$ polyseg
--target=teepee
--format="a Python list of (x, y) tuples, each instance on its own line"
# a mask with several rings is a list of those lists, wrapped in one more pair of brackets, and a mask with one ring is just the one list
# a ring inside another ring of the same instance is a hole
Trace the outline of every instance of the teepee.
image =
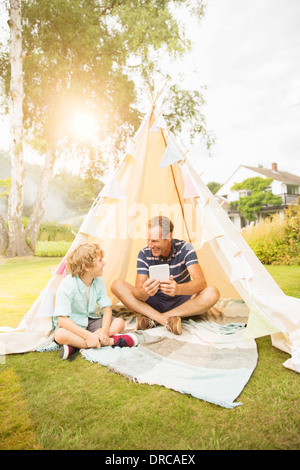
[[(245, 330), (245, 340), (271, 334), (273, 345), (291, 355), (284, 365), (300, 373), (300, 300), (285, 295), (258, 259), (232, 223), (221, 206), (203, 182), (187, 156), (179, 146), (153, 101), (134, 138), (129, 139), (123, 159), (96, 199), (82, 224), (70, 250), (84, 242), (97, 242), (104, 249), (106, 264), (103, 277), (113, 304), (119, 301), (111, 294), (110, 287), (114, 280), (120, 278), (134, 284), (136, 273), (136, 261), (138, 253), (146, 244), (147, 220), (159, 214), (168, 216), (174, 222), (174, 238), (185, 239), (193, 244), (208, 285), (214, 285), (219, 289), (222, 299), (241, 299), (248, 306), (249, 312), (248, 324)], [(16, 329), (1, 328), (0, 343), (5, 354), (32, 351), (52, 341), (53, 335), (51, 327), (55, 292), (66, 271), (66, 257), (60, 264), (47, 285)]]

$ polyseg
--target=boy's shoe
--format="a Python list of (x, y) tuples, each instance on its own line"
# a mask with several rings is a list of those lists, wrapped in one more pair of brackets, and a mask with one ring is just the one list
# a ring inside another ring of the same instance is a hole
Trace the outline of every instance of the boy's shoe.
[(69, 359), (69, 361), (71, 361), (76, 357), (79, 352), (79, 349), (68, 345), (62, 345), (60, 348), (60, 358), (63, 360)]
[(181, 319), (180, 317), (172, 316), (167, 319), (167, 321), (166, 326), (167, 330), (177, 335), (181, 335), (182, 334), (181, 325)]
[(122, 348), (123, 347), (133, 347), (137, 345), (138, 343), (138, 341), (135, 335), (130, 333), (128, 334), (113, 335), (111, 338), (113, 338), (114, 342), (114, 345), (112, 345), (112, 348), (117, 347), (117, 346)]
[(136, 330), (146, 330), (155, 327), (157, 324), (154, 320), (150, 318), (143, 315), (139, 315), (136, 319)]

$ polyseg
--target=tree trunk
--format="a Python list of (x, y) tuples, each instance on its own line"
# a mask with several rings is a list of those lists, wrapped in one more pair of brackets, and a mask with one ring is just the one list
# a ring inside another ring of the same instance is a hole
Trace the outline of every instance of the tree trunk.
[(3, 252), (3, 251), (7, 249), (8, 245), (8, 230), (6, 226), (4, 217), (0, 214), (0, 256)]
[(55, 158), (55, 152), (50, 150), (46, 154), (45, 163), (36, 196), (31, 215), (26, 228), (25, 234), (29, 241), (30, 248), (35, 252), (40, 225), (44, 216), (49, 184), (52, 177)]
[(10, 0), (10, 18), (8, 22), (10, 29), (10, 38), (11, 42), (10, 49), (11, 78), (10, 89), (10, 142), (11, 164), (11, 188), (8, 203), (8, 219), (9, 231), (8, 257), (30, 255), (31, 251), (26, 243), (22, 220), (23, 210), (23, 198), (25, 174), (23, 151), (23, 70), (22, 44), (21, 21), (21, 0)]

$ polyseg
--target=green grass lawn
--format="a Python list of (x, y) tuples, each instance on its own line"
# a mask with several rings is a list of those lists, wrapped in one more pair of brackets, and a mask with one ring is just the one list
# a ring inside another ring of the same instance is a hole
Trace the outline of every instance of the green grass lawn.
[(298, 265), (285, 266), (281, 265), (276, 266), (270, 265), (272, 266), (265, 266), (266, 268), (281, 288), (285, 294), (296, 297), (300, 297), (300, 266)]
[[(7, 356), (0, 366), (0, 449), (58, 449), (171, 450), (180, 450), (300, 449), (299, 427), (300, 423), (299, 405), (300, 375), (281, 365), (290, 356), (272, 347), (270, 337), (257, 338), (259, 357), (257, 367), (238, 400), (244, 404), (233, 409), (226, 409), (162, 387), (136, 384), (98, 364), (92, 364), (80, 356), (73, 362), (60, 361), (58, 352), (41, 353), (37, 352)], [(59, 264), (59, 258), (30, 258), (0, 260), (0, 325), (16, 327), (51, 276), (51, 271)], [(269, 266), (268, 270), (286, 293), (300, 298), (300, 266)]]

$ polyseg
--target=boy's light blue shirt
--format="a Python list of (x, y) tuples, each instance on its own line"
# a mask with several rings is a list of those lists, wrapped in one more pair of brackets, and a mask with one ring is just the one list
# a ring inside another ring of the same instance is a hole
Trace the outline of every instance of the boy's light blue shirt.
[(100, 309), (113, 305), (107, 294), (106, 288), (103, 279), (100, 277), (94, 278), (89, 290), (89, 302), (87, 301), (86, 292), (87, 287), (78, 276), (72, 277), (70, 273), (62, 281), (57, 291), (55, 303), (53, 328), (57, 323), (57, 316), (64, 316), (68, 317), (78, 325), (83, 328), (86, 328), (88, 324), (88, 317), (95, 318), (99, 318), (95, 314), (97, 308), (97, 304)]

